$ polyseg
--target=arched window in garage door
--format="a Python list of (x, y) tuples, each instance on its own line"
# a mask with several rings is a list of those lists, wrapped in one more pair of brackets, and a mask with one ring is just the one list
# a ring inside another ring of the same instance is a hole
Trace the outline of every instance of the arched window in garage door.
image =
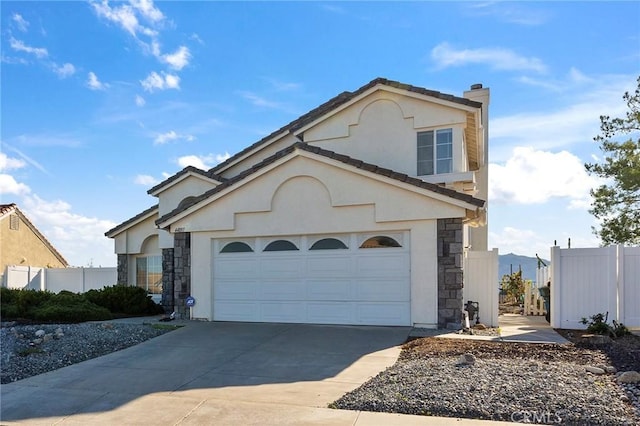
[(317, 241), (313, 243), (309, 250), (322, 250), (343, 249), (349, 249), (342, 241), (335, 238), (325, 238)]
[(271, 242), (267, 245), (263, 251), (267, 252), (272, 251), (295, 251), (299, 250), (293, 242), (286, 240), (276, 240)]
[(398, 247), (402, 247), (396, 240), (390, 237), (386, 236), (376, 236), (368, 239), (359, 247), (362, 248), (381, 248)]
[(220, 253), (232, 253), (249, 252), (253, 252), (252, 248), (247, 244), (243, 242), (236, 241), (226, 244), (220, 251)]

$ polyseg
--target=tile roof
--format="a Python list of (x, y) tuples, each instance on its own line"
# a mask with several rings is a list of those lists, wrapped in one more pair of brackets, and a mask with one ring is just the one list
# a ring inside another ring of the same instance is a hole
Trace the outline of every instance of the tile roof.
[(143, 217), (158, 209), (160, 204), (157, 204), (145, 210), (129, 219), (125, 221), (113, 228), (105, 232), (105, 236), (110, 237), (114, 236), (116, 234), (120, 231), (125, 229), (131, 224)]
[(406, 84), (384, 78), (376, 78), (353, 92), (345, 91), (321, 105), (312, 110), (237, 153), (225, 161), (210, 169), (210, 172), (215, 172), (223, 168), (252, 150), (266, 143), (276, 136), (284, 132), (294, 132), (319, 118), (334, 109), (346, 103), (379, 84), (399, 89), (456, 103), (477, 108), (482, 108), (482, 103), (464, 98), (442, 93), (440, 92)]
[(0, 204), (0, 217), (4, 216), (9, 213), (15, 212), (20, 218), (43, 243), (64, 266), (68, 268), (69, 264), (67, 261), (55, 248), (47, 239), (24, 214), (17, 206), (14, 202), (10, 204)]
[(373, 164), (362, 161), (357, 159), (315, 146), (311, 146), (302, 142), (298, 142), (287, 147), (278, 152), (212, 189), (194, 198), (188, 203), (175, 209), (156, 220), (156, 224), (160, 224), (204, 200), (241, 181), (253, 174), (278, 160), (291, 154), (297, 149), (305, 151), (341, 162), (350, 166), (383, 176), (440, 194), (458, 200), (480, 207), (485, 206), (485, 201), (436, 184), (426, 182), (403, 173), (399, 173), (389, 169), (379, 167)]
[(217, 181), (222, 182), (226, 179), (218, 175), (211, 170), (207, 171), (202, 170), (193, 166), (187, 166), (185, 168), (168, 178), (156, 185), (147, 191), (148, 195), (176, 180), (187, 173), (192, 172)]
[(14, 203), (9, 203), (11, 204), (0, 204), (0, 216), (3, 216), (8, 213), (14, 210), (18, 206)]

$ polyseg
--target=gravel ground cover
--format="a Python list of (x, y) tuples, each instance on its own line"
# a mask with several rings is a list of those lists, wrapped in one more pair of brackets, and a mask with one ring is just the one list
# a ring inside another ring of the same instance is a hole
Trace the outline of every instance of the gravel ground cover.
[(1, 374), (0, 383), (5, 384), (43, 373), (100, 356), (132, 346), (170, 331), (170, 327), (153, 327), (149, 325), (106, 323), (100, 323), (26, 325), (4, 324), (0, 330), (0, 368)]
[[(358, 388), (332, 403), (331, 407), (344, 409), (482, 419), (544, 424), (603, 425), (640, 425), (640, 383), (632, 384), (617, 383), (621, 372), (632, 367), (640, 370), (640, 363), (636, 363), (632, 349), (631, 356), (620, 355), (613, 360), (603, 348), (583, 347), (573, 344), (564, 345), (512, 343), (426, 337), (406, 344), (397, 363)], [(586, 367), (609, 367), (610, 374), (592, 374)], [(635, 348), (640, 341), (636, 336), (630, 336), (631, 348)], [(612, 373), (616, 363), (626, 369)]]

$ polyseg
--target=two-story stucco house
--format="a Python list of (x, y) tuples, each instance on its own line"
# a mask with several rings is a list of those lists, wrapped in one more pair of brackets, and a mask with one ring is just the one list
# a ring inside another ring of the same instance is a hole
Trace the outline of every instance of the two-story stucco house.
[[(262, 139), (207, 172), (189, 166), (148, 191), (159, 203), (105, 233), (115, 240), (120, 284), (141, 286), (161, 294), (165, 306), (182, 317), (224, 321), (282, 322), (330, 324), (405, 325), (443, 327), (460, 323), (463, 300), (462, 252), (465, 247), (486, 251), (487, 150), (489, 90), (477, 84), (459, 97), (379, 78), (358, 89), (341, 94)], [(191, 297), (196, 303), (190, 308), (185, 301)]]

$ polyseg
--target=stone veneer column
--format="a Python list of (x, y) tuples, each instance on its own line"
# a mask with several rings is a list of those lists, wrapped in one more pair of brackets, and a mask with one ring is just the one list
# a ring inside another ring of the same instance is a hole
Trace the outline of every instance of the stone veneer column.
[(462, 322), (463, 298), (463, 271), (462, 267), (463, 257), (463, 230), (462, 219), (439, 219), (437, 225), (438, 274), (438, 328), (460, 329)]
[(128, 286), (128, 254), (117, 254), (117, 285)]
[(190, 265), (190, 233), (174, 233), (174, 271), (174, 286), (173, 290), (174, 298), (174, 307), (176, 314), (176, 318), (181, 319), (189, 319), (189, 314), (185, 299), (190, 295), (191, 288)]
[(168, 249), (162, 249), (162, 298), (161, 302), (166, 314), (170, 314), (174, 309), (174, 251), (173, 247)]

